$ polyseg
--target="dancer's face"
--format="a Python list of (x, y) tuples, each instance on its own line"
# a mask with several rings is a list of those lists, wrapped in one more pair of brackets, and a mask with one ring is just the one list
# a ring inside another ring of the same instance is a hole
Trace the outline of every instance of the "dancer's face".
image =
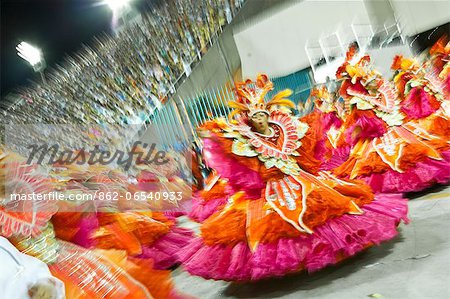
[(252, 125), (255, 130), (259, 133), (262, 134), (266, 134), (268, 130), (268, 116), (266, 113), (262, 112), (259, 112), (252, 115), (251, 120)]

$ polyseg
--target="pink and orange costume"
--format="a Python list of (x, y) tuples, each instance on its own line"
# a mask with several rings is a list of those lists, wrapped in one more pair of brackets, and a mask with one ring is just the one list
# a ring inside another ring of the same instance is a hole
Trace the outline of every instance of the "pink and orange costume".
[(439, 133), (438, 123), (444, 123), (442, 130), (446, 131), (448, 127), (448, 119), (441, 108), (443, 96), (419, 70), (414, 70), (413, 62), (399, 61), (403, 58), (397, 57), (394, 63), (394, 69), (403, 64), (402, 68), (408, 65), (407, 70), (401, 70), (395, 78), (395, 84), (386, 80), (377, 72), (373, 69), (369, 56), (363, 56), (355, 65), (347, 61), (339, 69), (337, 75), (342, 81), (340, 92), (346, 103), (347, 110), (343, 127), (343, 137), (351, 144), (352, 148), (349, 159), (332, 171), (340, 178), (362, 179), (368, 183), (375, 192), (404, 192), (419, 191), (438, 183), (447, 183), (450, 179), (450, 153), (448, 149), (448, 135), (444, 132)]
[[(205, 123), (201, 128), (205, 134), (203, 142), (206, 163), (218, 172), (234, 192), (228, 199), (227, 203), (206, 219), (201, 226), (201, 236), (195, 239), (181, 252), (184, 268), (192, 274), (211, 279), (235, 281), (257, 280), (303, 270), (314, 271), (336, 263), (369, 247), (391, 239), (397, 235), (397, 227), (401, 220), (407, 221), (407, 203), (400, 195), (374, 195), (369, 186), (360, 181), (338, 179), (330, 173), (318, 171), (320, 162), (313, 157), (310, 150), (302, 146), (308, 143), (308, 126), (292, 116), (281, 111), (280, 107), (295, 107), (287, 98), (291, 93), (288, 89), (277, 94), (269, 102), (265, 102), (265, 95), (274, 87), (266, 75), (259, 75), (256, 82), (248, 81), (236, 84), (237, 100), (229, 104), (234, 110), (230, 116), (230, 123), (221, 118)], [(262, 135), (252, 128), (249, 118), (256, 112), (267, 113), (271, 135)]]
[[(0, 205), (0, 234), (6, 237), (22, 252), (35, 257), (47, 263), (52, 275), (64, 283), (66, 299), (77, 299), (109, 298), (113, 299), (172, 298), (183, 298), (174, 289), (170, 276), (170, 271), (155, 269), (155, 262), (150, 258), (137, 256), (128, 250), (142, 244), (126, 243), (136, 230), (142, 235), (141, 242), (149, 241), (149, 234), (159, 241), (164, 238), (164, 234), (155, 234), (155, 230), (149, 229), (150, 223), (141, 224), (137, 216), (122, 214), (101, 215), (96, 226), (83, 227), (81, 219), (87, 214), (75, 212), (57, 214), (59, 204), (54, 201), (29, 201), (12, 202), (7, 200), (9, 193), (30, 194), (44, 194), (57, 190), (61, 191), (60, 186), (36, 165), (26, 165), (22, 158), (0, 148), (0, 197), (7, 204)], [(171, 221), (164, 218), (165, 234), (170, 233)], [(61, 238), (78, 243), (91, 248), (85, 248), (62, 240)], [(96, 177), (96, 183), (105, 182), (105, 178)], [(87, 246), (86, 240), (94, 242), (96, 246)], [(161, 220), (152, 215), (151, 223)], [(76, 188), (66, 181), (64, 185)], [(83, 171), (79, 171), (76, 175), (82, 175)], [(91, 233), (87, 236), (81, 236), (87, 232)], [(121, 242), (115, 243), (121, 237)], [(130, 231), (125, 229), (135, 229)]]

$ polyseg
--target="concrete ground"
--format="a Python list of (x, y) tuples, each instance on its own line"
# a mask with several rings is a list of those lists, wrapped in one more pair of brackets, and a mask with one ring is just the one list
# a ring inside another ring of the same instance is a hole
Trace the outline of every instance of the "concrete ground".
[(399, 237), (380, 246), (372, 248), (352, 258), (341, 264), (310, 275), (302, 273), (278, 279), (267, 280), (263, 282), (239, 284), (208, 280), (192, 276), (179, 268), (174, 271), (173, 275), (177, 290), (201, 299), (214, 298), (316, 298), (345, 299), (362, 298), (439, 299), (450, 298), (450, 186), (436, 188), (420, 194), (412, 194), (408, 196), (410, 211), (409, 216), (412, 222), (408, 225), (401, 225)]

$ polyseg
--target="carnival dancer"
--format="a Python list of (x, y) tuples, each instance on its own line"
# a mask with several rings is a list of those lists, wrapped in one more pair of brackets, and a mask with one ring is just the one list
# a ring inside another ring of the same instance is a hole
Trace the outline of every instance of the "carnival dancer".
[[(30, 285), (30, 294), (36, 298), (60, 298), (61, 291), (56, 289), (59, 280), (64, 283), (65, 297), (69, 299), (122, 298), (149, 298), (181, 298), (174, 290), (170, 277), (170, 272), (166, 270), (154, 270), (152, 260), (132, 258), (123, 250), (91, 250), (57, 239), (50, 218), (56, 212), (57, 208), (55, 201), (45, 200), (24, 200), (13, 202), (10, 198), (9, 194), (39, 194), (43, 196), (55, 190), (51, 179), (36, 165), (28, 165), (23, 158), (3, 149), (0, 152), (0, 197), (1, 201), (0, 214), (0, 226), (1, 236), (6, 238), (22, 253), (35, 257), (47, 264), (52, 275), (58, 279), (48, 283), (40, 278), (51, 277), (42, 269), (35, 268), (35, 284)], [(20, 275), (26, 275), (28, 262), (21, 258), (16, 260), (19, 266), (24, 266)], [(16, 255), (8, 249), (12, 256)]]
[(423, 129), (432, 135), (439, 138), (433, 138), (433, 139), (422, 137), (425, 142), (430, 142), (438, 149), (442, 151), (450, 148), (450, 113), (449, 106), (450, 100), (446, 94), (445, 81), (441, 79), (431, 64), (431, 60), (427, 60), (421, 64), (414, 59), (408, 59), (398, 54), (394, 59), (393, 63), (391, 67), (395, 72), (394, 81), (398, 97), (400, 101), (401, 110), (405, 115), (405, 121)]
[[(428, 98), (420, 99), (418, 110), (411, 110), (407, 102), (419, 100), (415, 97), (405, 99), (398, 96), (393, 83), (384, 79), (378, 72), (374, 70), (369, 56), (363, 56), (358, 62), (351, 64), (352, 54), (349, 59), (337, 70), (337, 77), (342, 80), (340, 92), (346, 103), (346, 114), (344, 126), (344, 136), (352, 147), (349, 159), (341, 165), (333, 170), (334, 174), (343, 177), (364, 179), (376, 192), (404, 192), (419, 191), (438, 183), (447, 183), (450, 178), (450, 157), (447, 148), (447, 140), (430, 132), (428, 127), (417, 121), (421, 117), (429, 117), (434, 109), (423, 109), (423, 107), (434, 105), (436, 101), (429, 103)], [(424, 91), (418, 89), (412, 92)]]
[[(177, 197), (182, 197), (183, 195), (165, 188), (170, 182), (165, 184), (158, 179), (151, 181), (140, 181), (141, 176), (138, 175), (138, 185), (130, 183), (127, 176), (122, 173), (105, 166), (100, 167), (92, 165), (86, 168), (75, 164), (70, 164), (60, 168), (53, 174), (57, 181), (62, 183), (58, 188), (68, 196), (75, 193), (91, 194), (95, 200), (85, 202), (65, 203), (64, 208), (60, 202), (60, 211), (51, 218), (58, 238), (89, 248), (125, 250), (130, 257), (151, 260), (155, 269), (167, 269), (179, 263), (176, 253), (187, 244), (192, 236), (192, 231), (177, 226), (176, 220), (173, 216), (164, 214), (164, 202), (177, 202)], [(160, 168), (159, 175), (164, 174)], [(168, 207), (173, 206), (167, 203)]]
[(310, 96), (304, 106), (308, 107), (310, 102), (314, 104), (314, 110), (310, 113), (302, 117), (300, 121), (307, 123), (310, 128), (311, 136), (311, 140), (316, 139), (314, 143), (306, 146), (314, 149), (314, 157), (322, 162), (321, 168), (327, 170), (332, 169), (343, 163), (348, 157), (350, 150), (350, 146), (341, 140), (342, 132), (341, 126), (342, 124), (342, 116), (344, 111), (343, 102), (336, 97), (329, 93), (325, 86), (320, 86), (312, 89)]
[(368, 186), (361, 182), (338, 179), (328, 172), (318, 172), (319, 161), (309, 156), (302, 143), (308, 127), (297, 119), (273, 107), (295, 107), (287, 98), (292, 92), (284, 90), (273, 97), (269, 102), (265, 102), (265, 95), (274, 87), (266, 75), (258, 75), (256, 82), (248, 81), (236, 84), (237, 100), (229, 105), (235, 109), (230, 115), (230, 123), (223, 119), (218, 119), (205, 123), (201, 128), (206, 163), (218, 172), (237, 193), (230, 196), (226, 205), (205, 220), (201, 226), (201, 236), (192, 241), (181, 253), (184, 268), (192, 274), (211, 279), (234, 281), (258, 280), (304, 270), (315, 271), (339, 262), (369, 247), (397, 236), (397, 227), (402, 219), (406, 221), (407, 203), (400, 195), (374, 195)]

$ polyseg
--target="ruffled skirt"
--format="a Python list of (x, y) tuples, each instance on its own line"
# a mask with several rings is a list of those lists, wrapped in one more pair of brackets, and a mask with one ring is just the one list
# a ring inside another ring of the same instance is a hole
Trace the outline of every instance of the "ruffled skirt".
[[(242, 221), (243, 214), (232, 214), (222, 213), (222, 218), (216, 221), (223, 221), (224, 238), (227, 242), (213, 242), (200, 238), (193, 239), (180, 253), (184, 268), (190, 273), (210, 279), (233, 281), (241, 281), (258, 280), (270, 277), (282, 276), (289, 273), (305, 270), (310, 272), (319, 270), (329, 265), (335, 264), (369, 247), (394, 238), (397, 234), (397, 227), (401, 220), (407, 222), (407, 201), (399, 195), (378, 195), (371, 203), (362, 206), (364, 214), (360, 215), (353, 215), (347, 214), (330, 219), (322, 225), (317, 226), (312, 234), (296, 233), (286, 226), (286, 222), (279, 219), (273, 219), (272, 230), (277, 236), (261, 242), (252, 251), (245, 237), (245, 226)], [(228, 223), (235, 223), (236, 229), (232, 228)], [(279, 218), (278, 214), (272, 213), (272, 217)], [(222, 219), (230, 216), (232, 219)]]

